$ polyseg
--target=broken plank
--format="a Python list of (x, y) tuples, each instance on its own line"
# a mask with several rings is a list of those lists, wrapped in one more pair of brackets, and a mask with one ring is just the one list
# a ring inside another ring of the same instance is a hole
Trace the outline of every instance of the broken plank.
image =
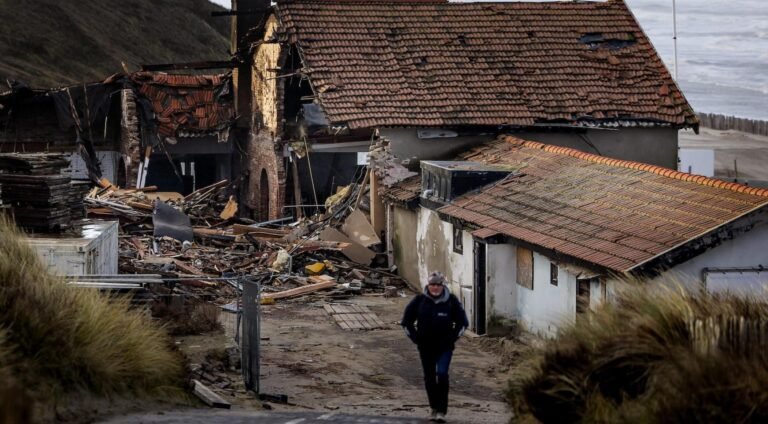
[(373, 251), (355, 242), (354, 242), (341, 232), (331, 227), (326, 227), (319, 235), (319, 239), (326, 241), (334, 241), (346, 243), (350, 243), (349, 247), (342, 249), (342, 253), (350, 259), (355, 262), (366, 265), (370, 264), (373, 259), (376, 255)]
[(234, 224), (232, 227), (233, 234), (238, 235), (245, 234), (249, 234), (253, 235), (257, 237), (279, 239), (286, 236), (291, 232), (288, 230), (275, 229), (271, 229), (260, 227), (254, 227), (246, 225), (238, 224)]
[(296, 297), (322, 290), (335, 287), (336, 285), (336, 281), (332, 279), (296, 288), (274, 293), (263, 294), (263, 298), (270, 298), (274, 300), (286, 298)]
[(217, 408), (231, 409), (231, 404), (222, 398), (198, 380), (193, 380), (194, 387), (193, 392), (196, 396), (209, 406)]
[(220, 216), (221, 219), (227, 220), (235, 216), (238, 210), (238, 204), (232, 194), (229, 198), (227, 203), (221, 213)]

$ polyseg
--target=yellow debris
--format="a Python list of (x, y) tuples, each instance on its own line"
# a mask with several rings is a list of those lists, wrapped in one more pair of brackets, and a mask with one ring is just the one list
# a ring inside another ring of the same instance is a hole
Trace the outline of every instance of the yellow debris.
[(311, 275), (316, 275), (320, 274), (326, 269), (326, 265), (322, 262), (318, 262), (313, 264), (307, 265), (305, 266), (305, 270), (306, 274)]

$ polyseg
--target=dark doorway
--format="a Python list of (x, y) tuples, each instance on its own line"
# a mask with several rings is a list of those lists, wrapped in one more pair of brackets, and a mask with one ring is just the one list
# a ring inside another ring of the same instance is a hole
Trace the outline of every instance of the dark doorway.
[(123, 159), (121, 158), (118, 165), (117, 169), (117, 173), (116, 182), (117, 186), (123, 188), (128, 188), (127, 172), (126, 165)]
[(473, 286), (474, 316), (471, 317), (476, 334), (483, 335), (487, 333), (486, 322), (486, 243), (475, 242), (473, 251), (474, 255), (474, 282)]
[(585, 313), (589, 310), (590, 300), (590, 291), (591, 279), (577, 279), (577, 285), (576, 310), (577, 314), (581, 314)]
[(262, 169), (259, 186), (259, 220), (263, 222), (269, 220), (270, 206), (270, 194), (269, 181), (266, 170)]

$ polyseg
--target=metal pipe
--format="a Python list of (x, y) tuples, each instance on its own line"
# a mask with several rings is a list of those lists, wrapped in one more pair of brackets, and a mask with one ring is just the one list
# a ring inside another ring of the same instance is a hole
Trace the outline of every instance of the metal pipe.
[(326, 205), (322, 204), (303, 204), (301, 205), (286, 205), (282, 207), (285, 208), (292, 208), (311, 207), (327, 207)]
[(673, 16), (673, 31), (674, 53), (674, 66), (675, 80), (677, 83), (678, 77), (678, 59), (677, 36), (677, 30), (676, 7), (676, 0), (672, 0)]

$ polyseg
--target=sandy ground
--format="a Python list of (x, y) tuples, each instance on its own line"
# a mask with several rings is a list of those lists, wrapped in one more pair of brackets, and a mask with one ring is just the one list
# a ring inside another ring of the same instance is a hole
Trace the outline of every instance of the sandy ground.
[[(261, 335), (270, 339), (262, 342), (262, 393), (287, 394), (293, 406), (273, 405), (276, 410), (317, 410), (356, 414), (413, 417), (423, 418), (429, 410), (416, 348), (405, 336), (397, 323), (409, 298), (362, 297), (352, 298), (349, 302), (367, 306), (389, 325), (390, 329), (361, 331), (342, 330), (322, 308), (323, 303), (265, 306)], [(481, 340), (464, 337), (458, 344), (451, 367), (451, 392), (449, 417), (453, 423), (505, 423), (511, 417), (502, 398), (502, 391), (506, 383), (498, 357), (483, 349)]]
[[(210, 355), (232, 346), (233, 322), (230, 315), (222, 315), (225, 331), (176, 338), (177, 345), (189, 360), (191, 369), (199, 369), (201, 364), (208, 365), (207, 373), (222, 382), (207, 385), (232, 404), (231, 415), (206, 408), (196, 409), (162, 406), (134, 409), (135, 415), (127, 415), (122, 411), (97, 414), (111, 422), (226, 422), (250, 417), (251, 422), (297, 422), (292, 418), (304, 418), (313, 423), (313, 416), (334, 417), (326, 419), (338, 422), (348, 422), (338, 416), (348, 416), (351, 422), (386, 422), (364, 417), (410, 418), (409, 422), (427, 422), (428, 405), (417, 351), (398, 325), (403, 310), (413, 294), (403, 298), (385, 298), (378, 296), (360, 296), (339, 302), (368, 306), (387, 325), (386, 329), (349, 331), (341, 329), (323, 308), (324, 300), (286, 302), (262, 307), (261, 375), (260, 394), (288, 395), (288, 404), (259, 401), (252, 392), (246, 392), (239, 370), (210, 369)], [(502, 397), (511, 368), (502, 364), (502, 355), (493, 353), (500, 340), (465, 336), (458, 343), (451, 366), (451, 391), (448, 417), (451, 423), (507, 423), (512, 418)]]
[(734, 161), (735, 159), (739, 178), (768, 181), (768, 137), (744, 133), (736, 131), (723, 131), (706, 128), (701, 128), (699, 135), (694, 134), (692, 130), (680, 131), (679, 142), (681, 148), (703, 148), (715, 150), (715, 176), (723, 178), (734, 178), (736, 175), (734, 171)]

